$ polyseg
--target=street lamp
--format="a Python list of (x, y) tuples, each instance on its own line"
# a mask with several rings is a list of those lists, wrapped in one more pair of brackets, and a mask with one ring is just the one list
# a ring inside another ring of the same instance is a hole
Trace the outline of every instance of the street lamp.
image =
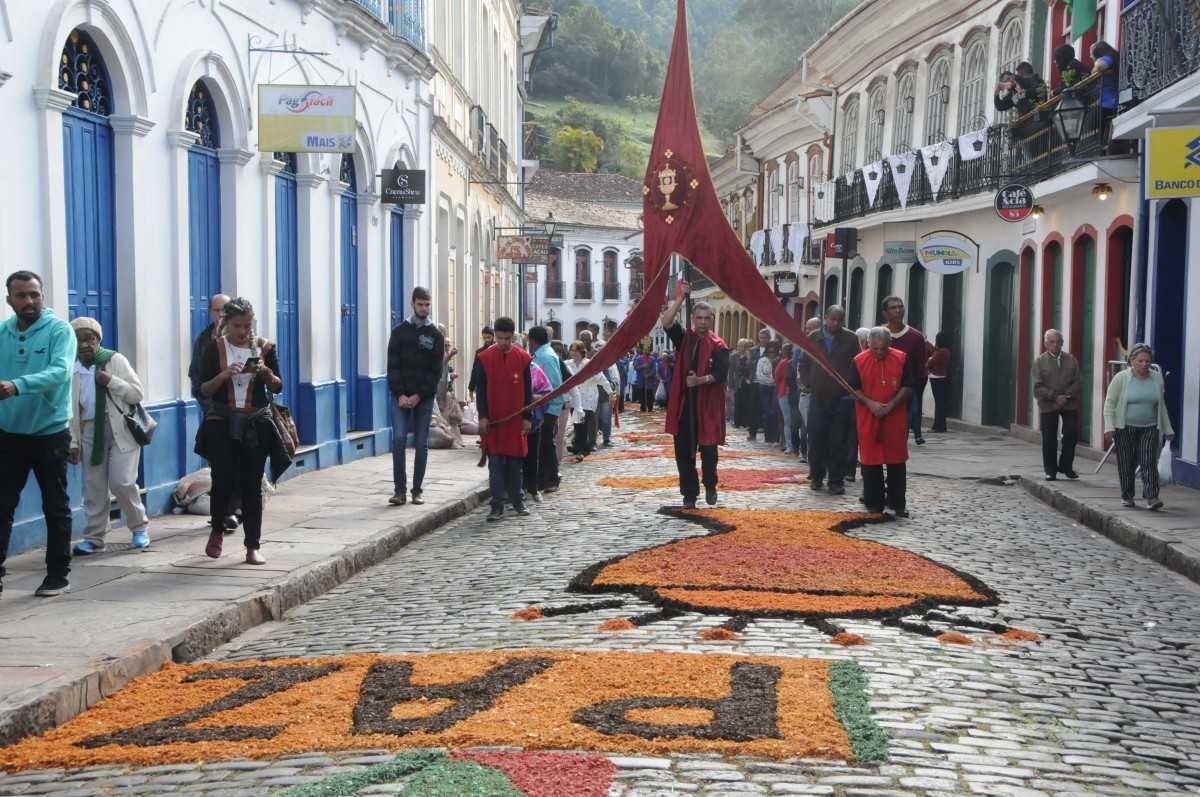
[(1053, 112), (1055, 125), (1062, 141), (1066, 144), (1073, 156), (1082, 134), (1083, 124), (1088, 111), (1087, 107), (1076, 95), (1075, 91), (1068, 89), (1063, 93), (1062, 99)]

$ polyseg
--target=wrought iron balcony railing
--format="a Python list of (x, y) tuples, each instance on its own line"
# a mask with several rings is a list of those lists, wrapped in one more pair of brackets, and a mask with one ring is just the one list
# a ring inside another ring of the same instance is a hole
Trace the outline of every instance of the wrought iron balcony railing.
[(547, 281), (545, 284), (545, 299), (558, 299), (560, 300), (564, 298), (564, 289), (565, 283), (561, 280), (557, 281)]
[(1141, 101), (1200, 69), (1200, 24), (1195, 0), (1134, 0), (1121, 11), (1120, 98), (1122, 103)]
[(424, 4), (425, 0), (349, 0), (347, 1), (362, 8), (387, 25), (392, 36), (406, 41), (418, 50), (424, 52), (425, 48)]
[(630, 301), (635, 302), (640, 300), (644, 291), (642, 279), (640, 277), (631, 281), (628, 288)]
[(613, 282), (605, 282), (603, 285), (603, 301), (619, 301), (620, 297), (620, 287), (619, 283)]
[(583, 282), (577, 281), (575, 284), (575, 299), (578, 301), (592, 301), (594, 296), (593, 283), (589, 281)]
[[(994, 191), (1013, 181), (1034, 182), (1044, 180), (1075, 168), (1081, 159), (1105, 153), (1109, 132), (1100, 103), (1099, 81), (1091, 77), (1074, 87), (1073, 92), (1084, 107), (1079, 139), (1073, 148), (1064, 140), (1055, 119), (1056, 108), (1066, 95), (1058, 95), (1032, 111), (1007, 123), (994, 125), (987, 129), (981, 157), (965, 160), (955, 145), (936, 201), (930, 186), (923, 157), (916, 158), (907, 201), (909, 207), (947, 201), (983, 192)], [(885, 160), (880, 167), (883, 171), (874, 204), (869, 204), (863, 170), (856, 170), (849, 185), (843, 175), (835, 182), (831, 218), (824, 218), (815, 213), (814, 225), (823, 226), (900, 208), (901, 202), (889, 163)]]

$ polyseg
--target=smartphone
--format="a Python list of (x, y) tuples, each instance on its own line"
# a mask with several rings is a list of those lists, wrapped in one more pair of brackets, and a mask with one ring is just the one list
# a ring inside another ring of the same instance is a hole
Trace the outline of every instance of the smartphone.
[(243, 372), (255, 371), (260, 367), (261, 361), (259, 357), (255, 356), (256, 357), (251, 357), (246, 360), (243, 367)]

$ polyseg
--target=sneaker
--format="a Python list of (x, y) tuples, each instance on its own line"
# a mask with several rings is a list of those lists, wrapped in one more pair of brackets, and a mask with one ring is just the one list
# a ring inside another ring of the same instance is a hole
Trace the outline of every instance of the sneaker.
[(261, 554), (259, 550), (246, 548), (245, 563), (252, 565), (265, 565), (266, 561)]
[(832, 495), (844, 495), (846, 491), (844, 485), (837, 485), (831, 484), (828, 489), (829, 493)]
[(223, 522), (224, 524), (224, 530), (227, 532), (232, 532), (238, 528), (240, 521), (236, 515), (226, 515)]
[(1122, 505), (1127, 508), (1136, 508), (1136, 504), (1133, 498), (1128, 498), (1126, 499), (1122, 499)]
[(59, 576), (47, 576), (35, 592), (35, 596), (40, 597), (54, 597), (70, 591), (69, 583), (66, 578)]
[(206, 555), (214, 559), (220, 558), (222, 552), (224, 531), (220, 530), (211, 530), (209, 538), (205, 550)]
[(525, 517), (530, 516), (531, 512), (523, 505), (515, 507), (515, 511), (518, 516)]
[(1045, 481), (1056, 481), (1058, 477), (1054, 474), (1047, 474), (1043, 477)]
[(915, 444), (919, 446), (925, 444), (926, 440), (921, 436), (917, 436), (915, 439)]
[(885, 507), (884, 509), (878, 510), (868, 509), (868, 512), (875, 514), (882, 514), (885, 518), (894, 520), (896, 517), (896, 513), (891, 507)]
[(490, 512), (486, 518), (487, 522), (496, 522), (502, 520), (504, 514), (502, 505), (493, 505)]
[(705, 487), (705, 500), (707, 505), (714, 506), (718, 500), (717, 488), (709, 488)]
[(399, 490), (392, 495), (388, 500), (388, 505), (401, 506), (405, 505), (407, 501), (405, 490)]
[(1072, 470), (1066, 470), (1061, 472), (1070, 480), (1079, 480), (1079, 474)]
[(530, 500), (534, 503), (542, 503), (542, 497), (540, 493), (536, 492), (529, 493)]
[(902, 510), (888, 509), (887, 511), (891, 513), (893, 517), (900, 519), (911, 518), (910, 513), (906, 510)]
[(422, 490), (418, 489), (413, 489), (411, 495), (411, 502), (415, 505), (422, 505), (425, 503), (422, 496), (423, 495)]
[(131, 542), (134, 549), (144, 549), (148, 547), (150, 543), (150, 538), (147, 530), (143, 529), (132, 533)]
[(1164, 506), (1162, 499), (1155, 498), (1147, 501), (1147, 509), (1153, 511), (1160, 509)]
[(89, 540), (83, 540), (72, 549), (72, 554), (76, 556), (87, 556), (104, 551), (104, 546), (95, 543)]

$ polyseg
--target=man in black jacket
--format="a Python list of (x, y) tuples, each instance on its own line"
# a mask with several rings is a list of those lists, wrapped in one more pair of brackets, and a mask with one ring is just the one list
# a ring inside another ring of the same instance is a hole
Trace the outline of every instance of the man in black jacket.
[[(855, 399), (810, 357), (801, 360), (801, 377), (811, 390), (808, 420), (810, 477), (812, 490), (821, 490), (827, 477), (829, 493), (837, 495), (845, 494), (844, 481), (850, 466), (850, 457), (854, 456)], [(837, 372), (848, 381), (855, 369), (854, 359), (861, 351), (857, 335), (843, 328), (844, 310), (835, 304), (827, 312), (823, 326), (809, 336), (812, 342), (823, 349)]]
[(445, 352), (444, 337), (431, 318), (431, 296), (427, 289), (417, 286), (412, 293), (412, 315), (392, 331), (388, 346), (388, 380), (390, 392), (395, 402), (393, 409), (393, 465), (394, 493), (388, 502), (393, 505), (404, 505), (406, 501), (407, 476), (405, 459), (408, 433), (414, 433), (415, 462), (411, 495), (413, 504), (422, 504), (422, 485), (427, 462), (428, 436), (437, 387), (441, 376)]

